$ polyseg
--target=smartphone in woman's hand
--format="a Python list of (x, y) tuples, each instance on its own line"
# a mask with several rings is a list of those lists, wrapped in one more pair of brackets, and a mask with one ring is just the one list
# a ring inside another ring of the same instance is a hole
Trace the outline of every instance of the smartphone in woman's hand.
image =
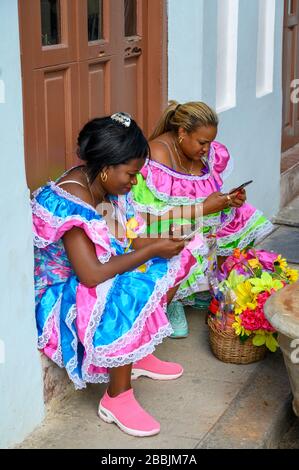
[(228, 194), (232, 194), (240, 191), (245, 188), (245, 187), (253, 182), (253, 180), (249, 180), (251, 181), (248, 181), (239, 186), (240, 187), (235, 188), (228, 193)]

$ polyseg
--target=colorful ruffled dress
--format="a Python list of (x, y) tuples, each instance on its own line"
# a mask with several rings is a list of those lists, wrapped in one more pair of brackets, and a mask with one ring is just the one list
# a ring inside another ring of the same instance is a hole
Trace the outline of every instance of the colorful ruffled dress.
[[(36, 318), (38, 332), (38, 347), (59, 366), (65, 368), (76, 388), (84, 388), (87, 382), (97, 383), (109, 381), (109, 368), (129, 364), (144, 357), (153, 351), (158, 343), (173, 332), (166, 315), (166, 293), (173, 286), (183, 281), (196, 266), (196, 260), (190, 251), (204, 253), (206, 249), (202, 239), (192, 242), (177, 256), (169, 260), (154, 258), (141, 267), (118, 275), (92, 288), (86, 286), (80, 283), (67, 258), (62, 239), (64, 233), (74, 227), (80, 227), (94, 244), (97, 256), (101, 263), (105, 263), (113, 256), (121, 255), (130, 250), (130, 240), (125, 236), (120, 242), (111, 232), (104, 218), (93, 207), (60, 188), (53, 181), (35, 192), (32, 202), (35, 257)], [(134, 212), (131, 199), (128, 195), (117, 198), (111, 197), (115, 219), (123, 221), (125, 228), (137, 235), (146, 228), (143, 219)]]
[[(178, 225), (195, 224), (199, 221), (184, 216), (180, 218), (177, 214), (167, 220), (157, 220), (157, 216), (163, 216), (171, 210), (174, 214), (177, 206), (188, 206), (202, 202), (212, 193), (216, 191), (221, 191), (225, 177), (230, 173), (232, 166), (227, 148), (219, 142), (213, 141), (211, 145), (201, 176), (183, 174), (153, 160), (148, 160), (138, 176), (138, 184), (133, 188), (134, 206), (139, 213), (147, 215), (148, 226), (147, 231), (149, 235), (156, 235), (160, 233), (169, 233), (170, 224)], [(246, 202), (241, 208), (228, 208), (220, 212), (204, 216), (202, 222), (202, 231), (209, 246), (209, 256), (197, 255), (197, 268), (180, 287), (175, 297), (176, 300), (181, 300), (186, 304), (193, 304), (195, 300), (195, 293), (209, 288), (208, 273), (216, 269), (216, 255), (225, 256), (232, 254), (235, 248), (243, 248), (258, 241), (273, 230), (271, 222), (266, 219), (261, 212)]]

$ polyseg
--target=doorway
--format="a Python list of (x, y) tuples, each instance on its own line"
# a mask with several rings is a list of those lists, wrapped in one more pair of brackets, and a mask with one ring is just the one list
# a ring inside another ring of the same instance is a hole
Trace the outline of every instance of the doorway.
[(167, 75), (166, 0), (19, 0), (19, 7), (24, 113), (24, 132), (27, 184), (32, 191), (50, 179), (55, 179), (66, 169), (77, 163), (76, 150), (76, 140), (79, 129), (90, 119), (123, 110), (130, 113), (147, 135), (151, 132), (167, 102)]

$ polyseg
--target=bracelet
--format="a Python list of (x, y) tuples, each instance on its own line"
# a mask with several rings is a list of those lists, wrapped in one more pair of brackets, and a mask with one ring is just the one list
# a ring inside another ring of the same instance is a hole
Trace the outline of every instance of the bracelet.
[(230, 195), (227, 194), (226, 196), (228, 201), (228, 206), (229, 208), (232, 204), (232, 200), (230, 196)]

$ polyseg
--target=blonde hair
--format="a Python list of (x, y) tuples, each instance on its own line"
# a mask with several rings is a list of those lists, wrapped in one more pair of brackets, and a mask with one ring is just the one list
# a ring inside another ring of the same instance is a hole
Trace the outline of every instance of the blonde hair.
[(152, 134), (149, 138), (150, 141), (167, 132), (174, 131), (177, 135), (179, 127), (181, 127), (188, 133), (190, 133), (199, 127), (210, 126), (217, 127), (219, 122), (216, 112), (203, 102), (188, 102), (184, 104), (180, 104), (175, 101), (170, 101), (168, 106), (165, 110)]

